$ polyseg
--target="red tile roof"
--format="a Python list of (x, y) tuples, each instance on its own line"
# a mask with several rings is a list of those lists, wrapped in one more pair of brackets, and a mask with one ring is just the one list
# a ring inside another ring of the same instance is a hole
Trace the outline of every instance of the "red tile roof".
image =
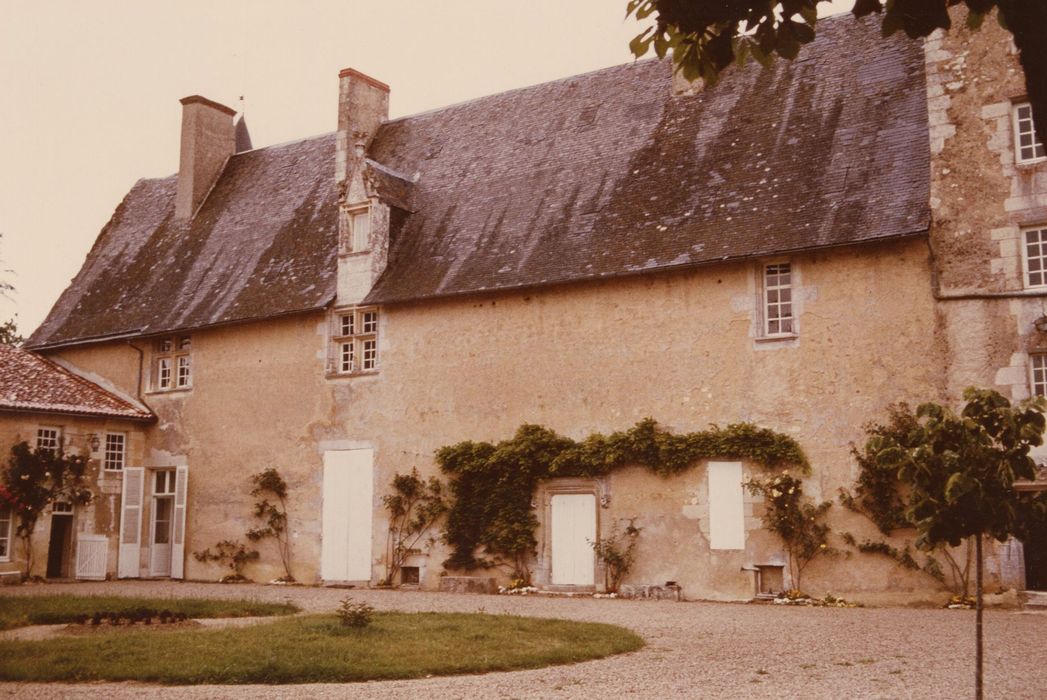
[(116, 395), (41, 356), (12, 346), (0, 344), (0, 412), (13, 410), (120, 418), (141, 421), (153, 421), (156, 417), (148, 410)]

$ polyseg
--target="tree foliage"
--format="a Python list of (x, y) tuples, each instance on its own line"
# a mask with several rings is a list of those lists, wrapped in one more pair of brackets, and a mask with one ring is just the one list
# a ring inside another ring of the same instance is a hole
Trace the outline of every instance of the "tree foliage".
[[(295, 581), (291, 568), (291, 550), (288, 529), (287, 504), (288, 486), (277, 470), (271, 467), (251, 476), (253, 487), (250, 493), (253, 497), (262, 499), (254, 503), (254, 516), (262, 521), (262, 526), (248, 530), (246, 537), (254, 543), (270, 537), (276, 540), (278, 550), (285, 573), (282, 580), (289, 583)], [(274, 498), (275, 502), (268, 500)]]
[(1005, 397), (992, 390), (969, 388), (964, 392), (965, 405), (959, 414), (937, 403), (923, 403), (914, 414), (904, 414), (893, 422), (906, 428), (895, 433), (875, 430), (865, 451), (880, 469), (897, 474), (905, 507), (903, 517), (917, 529), (916, 546), (927, 550), (946, 545), (956, 547), (966, 539), (974, 539), (977, 607), (976, 697), (982, 697), (982, 540), (986, 535), (1001, 541), (1023, 533), (1022, 517), (1031, 512), (1042, 512), (1047, 506), (1044, 493), (1020, 493), (1013, 488), (1015, 479), (1035, 479), (1035, 464), (1029, 456), (1030, 448), (1043, 443), (1047, 402), (1040, 396), (1013, 407)]
[(531, 502), (539, 481), (556, 477), (595, 477), (629, 465), (642, 465), (662, 477), (680, 473), (692, 467), (697, 461), (710, 458), (745, 459), (767, 467), (790, 466), (809, 472), (809, 464), (800, 446), (791, 437), (745, 423), (679, 435), (660, 430), (653, 419), (643, 419), (631, 429), (606, 435), (596, 433), (578, 442), (538, 425), (522, 425), (513, 438), (496, 444), (468, 441), (438, 449), (436, 458), (442, 470), (449, 475), (452, 500), (443, 538), (454, 550), (444, 565), (450, 569), (465, 570), (495, 566), (507, 567), (515, 578), (530, 582), (529, 564), (537, 543), (533, 534), (539, 523)]
[[(672, 53), (674, 63), (686, 79), (713, 84), (732, 63), (742, 64), (751, 56), (766, 67), (777, 56), (792, 60), (799, 55), (802, 45), (815, 39), (818, 5), (832, 0), (629, 0), (626, 14), (643, 21), (653, 16), (654, 22), (632, 40), (630, 48), (638, 58), (653, 48), (660, 58)], [(951, 29), (950, 6), (965, 5), (968, 11), (967, 26), (973, 29), (980, 26), (987, 14), (996, 9), (999, 22), (1012, 33), (1024, 72), (1037, 130), (1042, 140), (1047, 126), (1047, 3), (1042, 0), (854, 0), (852, 12), (857, 18), (876, 13), (881, 16), (882, 34), (886, 37), (902, 30), (910, 38), (926, 37), (937, 29)]]
[(77, 454), (67, 454), (61, 449), (34, 449), (23, 440), (12, 447), (6, 470), (3, 472), (1, 497), (12, 510), (16, 525), (16, 534), (21, 540), (25, 558), (25, 578), (31, 575), (33, 564), (32, 538), (44, 509), (58, 500), (63, 500), (75, 505), (81, 505), (91, 502), (93, 495), (85, 483), (88, 461), (85, 456)]

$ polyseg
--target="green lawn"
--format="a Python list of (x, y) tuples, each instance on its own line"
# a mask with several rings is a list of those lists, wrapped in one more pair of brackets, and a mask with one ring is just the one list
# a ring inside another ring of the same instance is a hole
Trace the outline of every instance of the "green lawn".
[(237, 617), (283, 615), (295, 613), (299, 609), (293, 605), (266, 603), (243, 600), (224, 600), (157, 598), (133, 598), (113, 596), (104, 597), (63, 595), (46, 596), (0, 596), (0, 630), (39, 624), (57, 624), (71, 622), (80, 614), (91, 615), (95, 612), (123, 612), (144, 608), (187, 614), (191, 618)]
[(33, 642), (0, 642), (0, 680), (59, 681), (133, 680), (169, 684), (307, 683), (395, 679), (521, 669), (581, 661), (639, 649), (645, 642), (625, 628), (602, 624), (484, 614), (376, 613), (372, 625), (360, 631), (342, 627), (335, 616), (293, 617), (236, 629), (158, 633), (150, 631), (99, 632), (95, 634)]

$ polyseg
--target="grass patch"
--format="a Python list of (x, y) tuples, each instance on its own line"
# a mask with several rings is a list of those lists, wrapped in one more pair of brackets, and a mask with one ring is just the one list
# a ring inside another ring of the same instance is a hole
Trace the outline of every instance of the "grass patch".
[(345, 682), (515, 670), (582, 661), (642, 648), (644, 641), (631, 631), (613, 625), (499, 615), (418, 613), (376, 613), (373, 624), (363, 630), (344, 628), (334, 615), (287, 618), (246, 628), (165, 633), (161, 641), (149, 631), (99, 634), (34, 642), (0, 642), (0, 679), (8, 681), (141, 681), (168, 684), (214, 684)]
[(191, 618), (241, 617), (283, 615), (295, 613), (299, 610), (295, 605), (268, 603), (244, 600), (225, 600), (158, 598), (133, 598), (114, 596), (90, 596), (54, 595), (50, 596), (14, 596), (0, 597), (0, 630), (39, 624), (57, 624), (74, 622), (78, 615), (90, 616), (96, 612), (110, 611), (119, 613), (144, 608), (187, 614)]

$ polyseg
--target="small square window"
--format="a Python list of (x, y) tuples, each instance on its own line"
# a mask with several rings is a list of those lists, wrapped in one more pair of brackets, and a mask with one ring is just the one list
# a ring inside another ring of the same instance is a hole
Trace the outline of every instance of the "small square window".
[(103, 467), (105, 470), (116, 471), (122, 470), (125, 464), (126, 444), (126, 436), (122, 433), (106, 433), (105, 448), (103, 462)]
[(56, 427), (44, 426), (37, 429), (36, 449), (39, 451), (55, 452), (61, 448), (61, 427)]
[(340, 252), (345, 253), (367, 251), (370, 247), (370, 208), (358, 208), (352, 209), (346, 208), (341, 211), (340, 226)]
[(1040, 160), (1046, 156), (1044, 145), (1036, 136), (1031, 103), (1025, 102), (1014, 105), (1013, 112), (1017, 162), (1024, 163)]
[(405, 585), (418, 585), (420, 581), (420, 567), (416, 566), (403, 566), (401, 569), (401, 583)]
[(153, 390), (158, 391), (166, 391), (191, 388), (192, 382), (192, 372), (191, 353), (192, 345), (191, 336), (174, 336), (158, 339), (155, 343), (155, 349), (153, 363)]
[(360, 371), (375, 371), (378, 367), (378, 310), (373, 308), (339, 311), (334, 317), (332, 336), (332, 353), (330, 364), (332, 371), (341, 374), (350, 374)]

